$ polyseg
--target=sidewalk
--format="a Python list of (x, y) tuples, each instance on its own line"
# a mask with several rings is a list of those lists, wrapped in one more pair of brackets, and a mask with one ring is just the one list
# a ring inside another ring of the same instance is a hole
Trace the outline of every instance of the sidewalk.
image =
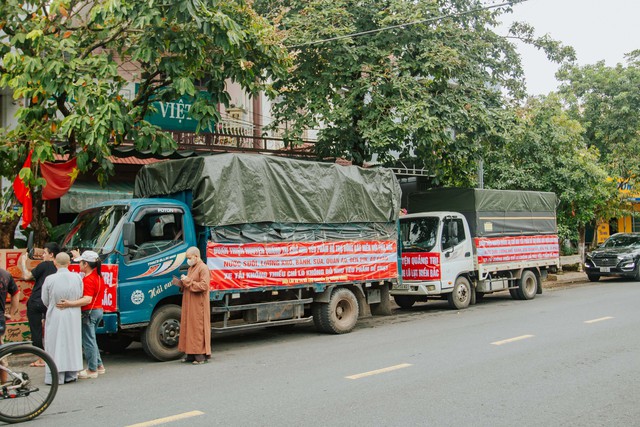
[(547, 280), (543, 282), (543, 289), (548, 288), (552, 288), (571, 285), (574, 284), (589, 283), (589, 280), (584, 272), (570, 271), (563, 271), (556, 274), (549, 274)]

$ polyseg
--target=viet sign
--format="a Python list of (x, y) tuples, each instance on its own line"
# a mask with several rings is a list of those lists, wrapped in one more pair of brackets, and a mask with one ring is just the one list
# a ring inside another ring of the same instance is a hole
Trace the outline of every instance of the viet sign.
[(397, 243), (392, 240), (387, 241), (309, 242), (226, 244), (209, 242), (207, 250), (207, 263), (211, 273), (211, 289), (218, 290), (272, 286), (292, 286), (309, 283), (328, 283), (373, 280), (396, 278), (398, 273), (397, 258)]

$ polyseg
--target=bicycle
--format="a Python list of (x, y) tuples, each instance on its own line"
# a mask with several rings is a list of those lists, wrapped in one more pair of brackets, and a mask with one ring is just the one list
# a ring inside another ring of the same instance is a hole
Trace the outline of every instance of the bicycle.
[[(51, 404), (57, 392), (58, 386), (58, 371), (53, 359), (44, 351), (26, 342), (0, 344), (0, 421), (8, 423), (17, 423), (27, 421), (35, 418), (44, 412)], [(41, 359), (47, 367), (37, 366), (36, 362)]]

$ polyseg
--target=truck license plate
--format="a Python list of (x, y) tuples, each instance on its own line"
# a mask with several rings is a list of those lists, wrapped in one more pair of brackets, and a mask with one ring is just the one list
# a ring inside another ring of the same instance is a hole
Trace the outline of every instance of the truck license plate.
[(610, 272), (610, 267), (601, 267), (600, 270), (600, 272)]
[(393, 285), (393, 289), (396, 290), (407, 290), (409, 289), (409, 285), (404, 283), (401, 284), (397, 283)]

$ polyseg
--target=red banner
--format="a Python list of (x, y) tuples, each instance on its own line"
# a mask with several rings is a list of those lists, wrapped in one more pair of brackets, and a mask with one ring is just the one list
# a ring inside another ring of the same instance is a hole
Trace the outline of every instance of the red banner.
[(390, 241), (311, 242), (224, 244), (209, 242), (207, 250), (207, 263), (211, 273), (211, 289), (218, 290), (272, 286), (290, 286), (307, 283), (326, 283), (389, 279), (396, 278), (398, 273), (397, 260), (397, 243)]
[(486, 263), (514, 261), (521, 261), (558, 258), (559, 252), (558, 235), (538, 235), (536, 236), (521, 236), (489, 238), (476, 238), (475, 242), (479, 264)]
[[(22, 222), (22, 228), (27, 228), (32, 220), (32, 196), (30, 187), (22, 180), (18, 174), (15, 179), (13, 185), (14, 193), (17, 199), (23, 205)], [(31, 167), (32, 149), (26, 159), (22, 169)]]
[(42, 190), (42, 200), (48, 200), (57, 199), (64, 195), (69, 189), (77, 177), (79, 170), (77, 166), (77, 160), (75, 157), (64, 163), (57, 163), (45, 162), (40, 164), (40, 172), (42, 177), (46, 180), (46, 184)]
[[(102, 302), (104, 312), (117, 312), (117, 288), (118, 266), (117, 264), (103, 264), (101, 267), (101, 273), (105, 283), (105, 285)], [(69, 264), (69, 270), (78, 273), (83, 277), (85, 273), (80, 273), (79, 264)]]
[(433, 281), (440, 280), (441, 278), (440, 253), (424, 252), (403, 252), (402, 257), (402, 276), (403, 280), (412, 280)]

